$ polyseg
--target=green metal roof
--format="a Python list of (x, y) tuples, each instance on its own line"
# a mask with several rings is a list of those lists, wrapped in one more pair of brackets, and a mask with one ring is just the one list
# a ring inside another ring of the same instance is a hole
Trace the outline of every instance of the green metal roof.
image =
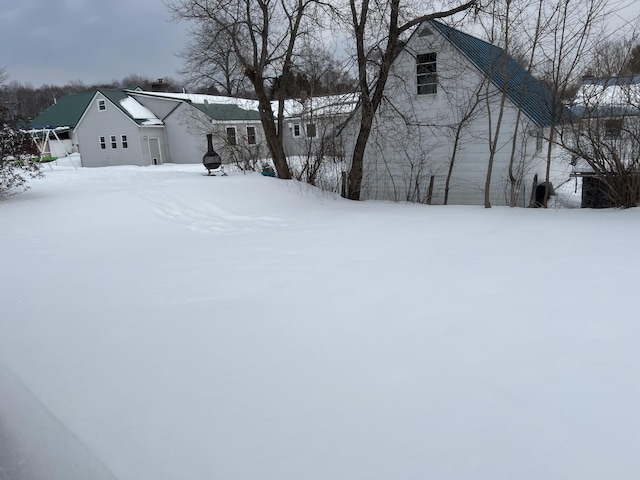
[(561, 102), (557, 101), (555, 105), (553, 96), (547, 88), (514, 59), (506, 54), (503, 49), (487, 42), (462, 32), (437, 21), (432, 20), (428, 23), (444, 36), (502, 91), (506, 90), (507, 96), (516, 106), (520, 106), (525, 114), (540, 126), (549, 126), (552, 122), (553, 108), (559, 109), (556, 113), (559, 122), (566, 113), (565, 109)]
[(252, 110), (245, 110), (234, 104), (222, 104), (218, 103), (200, 104), (192, 103), (193, 106), (215, 120), (224, 121), (260, 121), (260, 115), (258, 111)]
[(32, 128), (51, 128), (65, 126), (72, 128), (76, 126), (96, 92), (87, 92), (79, 94), (65, 96), (61, 98), (54, 104), (31, 121)]
[(52, 106), (36, 117), (31, 123), (31, 128), (53, 128), (63, 126), (75, 128), (92, 100), (97, 93), (101, 94), (125, 114), (125, 115), (138, 124), (142, 124), (149, 119), (134, 118), (128, 110), (123, 107), (122, 101), (130, 97), (124, 89), (99, 89), (97, 90), (63, 97)]

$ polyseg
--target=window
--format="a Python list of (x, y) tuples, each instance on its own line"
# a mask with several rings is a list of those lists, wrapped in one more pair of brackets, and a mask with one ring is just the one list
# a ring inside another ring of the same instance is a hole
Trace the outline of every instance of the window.
[(256, 143), (256, 131), (255, 127), (249, 126), (247, 126), (246, 129), (247, 139), (247, 143), (251, 145), (255, 145)]
[(419, 95), (424, 94), (433, 94), (437, 93), (437, 56), (435, 52), (424, 54), (418, 55), (416, 59), (417, 85), (417, 92)]
[(419, 32), (419, 36), (421, 37), (426, 36), (431, 36), (433, 35), (433, 31), (427, 27), (425, 27)]
[(535, 128), (530, 131), (530, 135), (535, 138), (536, 144), (536, 152), (538, 152), (542, 149), (543, 145), (544, 137), (544, 129), (540, 127), (536, 127), (538, 128)]
[(123, 149), (129, 148), (128, 147), (128, 143), (127, 136), (125, 135), (121, 135), (121, 144)]
[(111, 148), (113, 149), (117, 148), (117, 143), (115, 134), (110, 136)]
[(106, 138), (104, 136), (100, 136), (99, 139), (100, 148), (102, 149), (106, 149)]
[(98, 110), (101, 111), (105, 111), (106, 109), (106, 101), (103, 99), (98, 99), (97, 102)]
[(236, 132), (236, 128), (234, 127), (227, 127), (226, 129), (227, 143), (230, 145), (237, 145)]
[(605, 138), (620, 138), (623, 128), (623, 119), (605, 119), (604, 132)]
[(294, 124), (293, 127), (293, 137), (300, 137), (300, 124)]
[(315, 123), (309, 123), (308, 125), (307, 123), (306, 131), (307, 137), (315, 137), (316, 135), (316, 127)]

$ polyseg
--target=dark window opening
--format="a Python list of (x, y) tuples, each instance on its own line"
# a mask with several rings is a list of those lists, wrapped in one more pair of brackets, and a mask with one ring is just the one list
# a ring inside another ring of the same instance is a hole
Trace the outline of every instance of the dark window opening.
[(307, 137), (315, 137), (316, 135), (316, 125), (313, 123), (309, 123), (311, 124), (307, 124), (306, 130), (307, 134)]
[(236, 132), (236, 128), (234, 127), (227, 127), (226, 130), (227, 142), (228, 144), (233, 146), (237, 145)]
[(619, 138), (621, 135), (623, 127), (623, 119), (609, 119), (605, 121), (605, 129), (604, 133), (606, 138)]

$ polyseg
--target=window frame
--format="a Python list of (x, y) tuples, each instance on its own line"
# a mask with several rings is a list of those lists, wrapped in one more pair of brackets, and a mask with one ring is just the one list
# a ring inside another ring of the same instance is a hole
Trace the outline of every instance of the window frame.
[[(238, 144), (237, 139), (237, 130), (235, 126), (227, 126), (225, 132), (226, 130), (226, 140), (227, 144), (231, 146), (235, 146)], [(232, 136), (231, 134), (232, 131)]]
[(301, 126), (299, 123), (296, 123), (292, 124), (292, 136), (295, 138), (299, 138), (301, 135)]
[(106, 111), (106, 100), (104, 99), (99, 98), (98, 100), (97, 98), (97, 103), (98, 111), (102, 112), (105, 111)]
[(121, 136), (121, 145), (123, 149), (127, 149), (128, 147), (128, 140), (127, 135), (123, 134)]
[(430, 52), (423, 54), (418, 54), (416, 57), (416, 91), (418, 95), (430, 95), (437, 94), (438, 88), (437, 52)]
[(99, 145), (101, 150), (106, 150), (106, 137), (104, 136), (99, 136)]
[(619, 139), (622, 135), (623, 130), (624, 126), (624, 119), (620, 118), (608, 118), (604, 120), (603, 130), (604, 128), (604, 138), (609, 139)]
[(117, 136), (115, 135), (110, 135), (111, 150), (112, 149), (117, 149)]
[[(251, 145), (255, 145), (257, 142), (257, 138), (256, 127), (254, 126), (246, 126), (247, 144)], [(250, 134), (250, 130), (252, 131)]]

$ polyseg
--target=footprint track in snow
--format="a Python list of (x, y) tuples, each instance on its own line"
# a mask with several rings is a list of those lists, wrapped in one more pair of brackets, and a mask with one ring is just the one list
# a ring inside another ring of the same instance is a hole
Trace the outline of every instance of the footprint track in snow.
[(150, 200), (154, 203), (153, 213), (164, 219), (184, 225), (187, 229), (198, 232), (218, 234), (227, 233), (247, 232), (265, 228), (288, 228), (298, 225), (298, 221), (271, 216), (241, 215), (233, 214), (214, 204), (205, 202), (194, 204), (175, 198), (158, 200), (156, 197)]

